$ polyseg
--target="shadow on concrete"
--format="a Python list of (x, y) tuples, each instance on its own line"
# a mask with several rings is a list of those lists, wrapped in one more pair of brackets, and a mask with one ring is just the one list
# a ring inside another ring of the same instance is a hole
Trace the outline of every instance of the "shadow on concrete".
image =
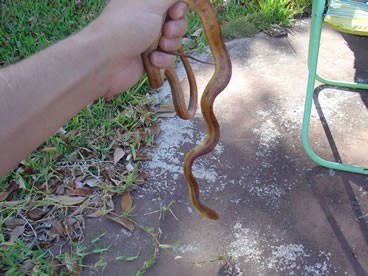
[[(355, 72), (354, 81), (360, 83), (368, 83), (368, 78), (367, 80), (368, 73), (368, 69), (366, 65), (368, 64), (368, 37), (359, 36), (355, 35), (347, 34), (343, 33), (342, 36), (346, 43), (353, 53), (355, 58), (354, 63)], [(368, 109), (368, 97), (362, 97), (362, 100)], [(368, 90), (367, 92), (364, 93), (368, 93)]]
[[(319, 183), (314, 179), (318, 175), (330, 175), (327, 169), (323, 167), (315, 167), (308, 173), (313, 194), (318, 201), (318, 202), (340, 245), (347, 259), (348, 259), (357, 275), (367, 275), (358, 259), (357, 259), (351, 246), (345, 236), (339, 224), (332, 213), (319, 188)], [(353, 186), (358, 186), (368, 192), (368, 187), (362, 186), (358, 183), (364, 182), (365, 176), (346, 172), (336, 172), (335, 175), (340, 178), (345, 190), (345, 193), (351, 203), (352, 211), (356, 219), (356, 223), (359, 227), (366, 244), (368, 245), (368, 224), (363, 219), (364, 215), (358, 200), (353, 190)], [(322, 108), (318, 99), (319, 95), (324, 89), (331, 88), (344, 91), (347, 93), (360, 93), (363, 103), (368, 103), (368, 96), (365, 90), (332, 87), (327, 85), (321, 85), (315, 89), (314, 99), (314, 103), (326, 136), (335, 161), (339, 163), (343, 163), (342, 159), (325, 116)]]
[[(351, 244), (345, 236), (343, 231), (325, 199), (323, 194), (320, 189), (320, 184), (316, 179), (317, 175), (322, 175), (330, 177), (328, 170), (323, 167), (319, 166), (310, 170), (308, 174), (308, 179), (310, 179), (311, 189), (314, 196), (317, 200), (319, 205), (337, 240), (347, 259), (350, 263), (356, 275), (367, 275), (361, 263), (356, 256)], [(363, 176), (350, 173), (337, 172), (336, 177), (340, 178), (350, 201), (357, 204), (352, 204), (352, 210), (357, 219), (356, 222), (359, 226), (361, 230), (361, 233), (364, 237), (367, 244), (368, 242), (368, 234), (367, 230), (368, 228), (367, 223), (363, 220), (358, 220), (362, 215), (360, 207), (352, 189), (352, 185), (356, 185), (356, 183), (362, 182)]]
[[(320, 103), (319, 98), (320, 93), (325, 89), (333, 88), (334, 90), (338, 90), (347, 93), (359, 93), (363, 103), (367, 106), (368, 100), (368, 95), (366, 90), (348, 88), (338, 87), (326, 85), (321, 85), (316, 87), (314, 93), (313, 98), (316, 109), (324, 131), (335, 161), (339, 163), (344, 163), (339, 152), (335, 142), (327, 120), (324, 114), (323, 109)], [(352, 116), (351, 120), (354, 120), (354, 117)], [(349, 114), (346, 115), (349, 116)]]

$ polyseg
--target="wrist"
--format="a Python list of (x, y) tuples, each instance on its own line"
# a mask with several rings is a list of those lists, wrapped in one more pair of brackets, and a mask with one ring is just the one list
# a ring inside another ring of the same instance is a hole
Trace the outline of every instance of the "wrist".
[(103, 36), (103, 31), (99, 31), (94, 29), (88, 26), (84, 29), (76, 34), (74, 38), (77, 44), (77, 48), (83, 53), (86, 69), (91, 76), (99, 83), (97, 91), (92, 91), (95, 93), (94, 100), (106, 95), (111, 88), (111, 77), (113, 73), (114, 55), (107, 50), (106, 42)]

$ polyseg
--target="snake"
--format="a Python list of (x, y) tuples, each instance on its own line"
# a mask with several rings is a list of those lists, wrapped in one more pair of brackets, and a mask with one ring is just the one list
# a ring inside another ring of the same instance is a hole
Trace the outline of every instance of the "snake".
[[(200, 189), (192, 170), (194, 162), (199, 157), (209, 153), (214, 149), (218, 142), (220, 137), (220, 127), (213, 110), (215, 98), (224, 90), (230, 81), (232, 72), (231, 61), (229, 55), (222, 38), (220, 24), (215, 10), (209, 0), (181, 0), (184, 2), (196, 12), (200, 19), (211, 50), (215, 65), (215, 69), (214, 73), (206, 86), (202, 95), (200, 104), (202, 113), (206, 126), (207, 134), (202, 143), (194, 147), (186, 156), (183, 163), (184, 175), (188, 183), (190, 198), (194, 207), (203, 217), (214, 220), (218, 220), (219, 216), (214, 210), (204, 204), (200, 200)], [(190, 97), (188, 107), (186, 105), (184, 97), (184, 93), (178, 77), (173, 68), (164, 69), (164, 73), (169, 83), (171, 89), (174, 107), (179, 117), (186, 120), (193, 118), (196, 112), (198, 103), (197, 87), (194, 74), (187, 59), (181, 47), (178, 55), (182, 61), (188, 77), (190, 89)], [(145, 70), (147, 73), (151, 88), (157, 89), (163, 85), (163, 77), (160, 69), (152, 65), (149, 59), (151, 52), (157, 49), (160, 34), (158, 38), (142, 55)], [(167, 20), (167, 16), (163, 21)]]

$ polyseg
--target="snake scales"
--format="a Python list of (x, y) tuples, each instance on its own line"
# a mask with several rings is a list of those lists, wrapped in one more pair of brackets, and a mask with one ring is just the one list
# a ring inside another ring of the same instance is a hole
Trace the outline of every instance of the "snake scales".
[[(190, 197), (194, 206), (200, 213), (204, 217), (215, 220), (219, 218), (215, 211), (200, 202), (200, 198), (198, 182), (193, 175), (192, 170), (193, 163), (197, 158), (210, 152), (214, 149), (219, 140), (220, 134), (220, 127), (213, 111), (213, 107), (215, 99), (225, 88), (230, 81), (232, 69), (230, 59), (222, 38), (220, 24), (215, 11), (209, 0), (181, 0), (190, 6), (199, 16), (211, 50), (215, 63), (215, 71), (204, 91), (201, 100), (201, 108), (207, 129), (207, 135), (203, 142), (192, 149), (185, 158), (183, 167), (185, 177), (189, 185)], [(181, 47), (179, 51), (179, 55), (183, 63), (188, 76), (190, 88), (190, 98), (188, 108), (186, 106), (183, 90), (174, 69), (170, 68), (165, 70), (165, 75), (168, 80), (170, 85), (175, 109), (179, 117), (183, 119), (191, 119), (195, 115), (197, 108), (197, 88), (195, 78), (189, 63)], [(146, 71), (152, 88), (160, 88), (163, 84), (163, 79), (159, 68), (154, 67), (149, 60), (150, 53), (158, 48), (158, 39), (142, 56)]]

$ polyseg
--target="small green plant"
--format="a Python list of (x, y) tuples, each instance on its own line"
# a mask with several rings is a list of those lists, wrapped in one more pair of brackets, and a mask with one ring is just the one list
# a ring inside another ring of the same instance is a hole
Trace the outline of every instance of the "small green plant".
[(4, 275), (22, 275), (41, 273), (37, 275), (49, 275), (53, 272), (53, 267), (47, 259), (48, 255), (48, 251), (42, 249), (38, 247), (33, 248), (29, 245), (24, 243), (22, 240), (17, 238), (13, 236), (11, 241), (6, 240), (3, 234), (0, 234), (0, 274)]
[(268, 28), (268, 23), (266, 18), (262, 14), (258, 13), (253, 14), (248, 14), (248, 15), (229, 22), (223, 25), (222, 30), (222, 34), (224, 38), (250, 37), (258, 33), (262, 29)]

